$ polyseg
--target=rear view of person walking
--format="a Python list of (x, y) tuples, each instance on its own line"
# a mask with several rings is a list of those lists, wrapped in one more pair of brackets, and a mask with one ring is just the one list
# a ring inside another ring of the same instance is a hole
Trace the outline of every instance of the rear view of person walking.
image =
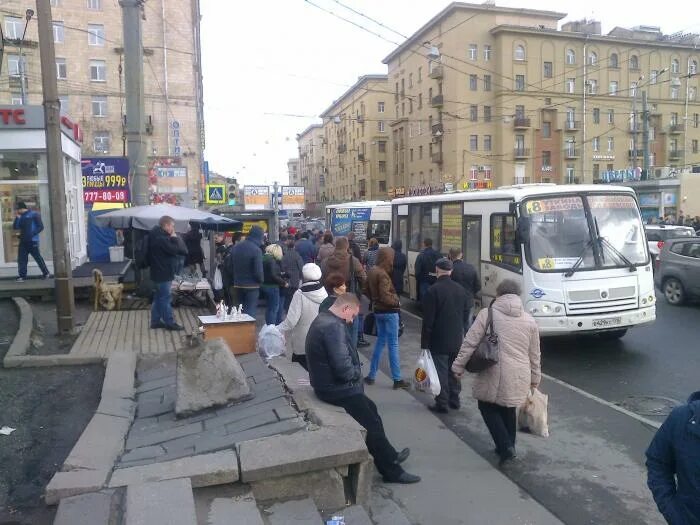
[(435, 283), (436, 279), (434, 272), (435, 264), (440, 257), (440, 253), (433, 249), (433, 241), (429, 238), (423, 239), (423, 249), (416, 258), (415, 267), (415, 273), (418, 290), (418, 300), (422, 302), (422, 299), (431, 285)]
[(281, 274), (281, 261), (283, 256), (282, 249), (278, 244), (271, 244), (266, 247), (266, 252), (263, 258), (264, 281), (261, 290), (266, 301), (265, 323), (276, 325), (282, 323), (283, 312), (282, 291), (289, 286)]
[(19, 230), (18, 263), (18, 282), (23, 282), (27, 276), (28, 258), (30, 254), (36, 262), (45, 279), (50, 277), (50, 273), (42, 256), (39, 249), (39, 234), (45, 229), (40, 214), (33, 210), (29, 210), (27, 206), (24, 202), (20, 201), (16, 203), (16, 215), (13, 224), (13, 229)]
[(448, 258), (440, 258), (436, 264), (437, 282), (429, 288), (423, 300), (423, 316), (421, 338), (421, 348), (430, 350), (440, 381), (441, 390), (439, 395), (435, 397), (435, 404), (428, 409), (437, 413), (448, 413), (448, 407), (458, 410), (460, 406), (461, 382), (451, 372), (452, 365), (461, 347), (464, 337), (464, 326), (471, 310), (466, 305), (466, 296), (461, 286), (451, 279), (452, 263)]
[(282, 290), (283, 299), (283, 311), (288, 311), (294, 295), (299, 288), (302, 282), (302, 272), (304, 264), (302, 258), (295, 249), (295, 240), (293, 236), (289, 235), (286, 240), (286, 243), (281, 264), (282, 273), (288, 282), (288, 287)]
[(237, 302), (241, 303), (245, 314), (256, 317), (260, 291), (264, 278), (261, 247), (263, 243), (263, 230), (258, 226), (253, 226), (244, 241), (235, 244), (231, 253), (231, 265), (233, 269), (233, 286)]
[(333, 234), (329, 231), (324, 234), (322, 239), (323, 241), (322, 245), (319, 248), (317, 258), (317, 264), (321, 265), (322, 262), (335, 251), (334, 241)]
[[(541, 380), (540, 359), (540, 344), (538, 327), (533, 317), (525, 312), (520, 296), (521, 291), (519, 286), (514, 280), (506, 279), (499, 284), (496, 291), (497, 297), (491, 305), (494, 331), (498, 338), (498, 363), (477, 374), (473, 384), (473, 395), (478, 401), (478, 407), (494, 442), (501, 464), (516, 457), (515, 445), (516, 435), (516, 409), (524, 403), (531, 388), (537, 388)], [(489, 309), (484, 307), (479, 313), (466, 336), (460, 351), (452, 366), (452, 370), (459, 379), (463, 376), (466, 364), (478, 346), (486, 332)]]
[(450, 248), (449, 257), (453, 264), (453, 270), (451, 276), (452, 280), (461, 285), (466, 294), (467, 307), (470, 311), (465, 320), (464, 331), (467, 332), (472, 323), (475, 296), (481, 289), (481, 283), (477, 272), (473, 265), (463, 260), (463, 254), (461, 249), (455, 248)]

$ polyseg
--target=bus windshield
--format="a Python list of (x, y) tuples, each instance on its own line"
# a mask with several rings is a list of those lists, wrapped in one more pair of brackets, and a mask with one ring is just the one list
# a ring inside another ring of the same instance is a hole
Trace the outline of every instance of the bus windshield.
[(567, 271), (575, 266), (580, 270), (647, 264), (647, 253), (642, 224), (635, 200), (632, 196), (621, 194), (590, 195), (570, 195), (558, 197), (548, 197), (526, 200), (522, 207), (522, 215), (529, 218), (529, 235), (526, 241), (526, 253), (530, 266), (537, 271)]

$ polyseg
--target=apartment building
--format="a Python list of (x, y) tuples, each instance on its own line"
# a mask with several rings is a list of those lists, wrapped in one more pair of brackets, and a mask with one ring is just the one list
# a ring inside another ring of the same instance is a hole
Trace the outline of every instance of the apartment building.
[(359, 78), (357, 82), (320, 115), (323, 120), (323, 145), (325, 174), (323, 190), (320, 196), (323, 202), (337, 202), (359, 200), (373, 200), (386, 198), (388, 190), (389, 164), (390, 160), (388, 143), (389, 137), (389, 104), (394, 96), (388, 88), (387, 75), (366, 75)]
[(300, 185), (305, 187), (305, 199), (307, 212), (313, 215), (324, 215), (323, 206), (325, 187), (326, 182), (325, 153), (326, 142), (322, 124), (313, 124), (297, 135), (299, 156), (298, 171)]
[(483, 188), (520, 182), (582, 183), (639, 180), (644, 163), (643, 98), (647, 99), (650, 177), (661, 176), (700, 163), (697, 90), (698, 36), (681, 34), (666, 36), (656, 27), (617, 28), (602, 36), (600, 22), (580, 21), (557, 26), (566, 13), (453, 2), (384, 59), (393, 96), (390, 121), (392, 164), (389, 188), (410, 194), (430, 193), (451, 185), (456, 189)]
[[(189, 205), (198, 203), (202, 186), (201, 170), (204, 146), (203, 98), (199, 40), (200, 26), (199, 0), (152, 0), (144, 3), (143, 14), (145, 96), (151, 188), (155, 198), (166, 198)], [(122, 14), (118, 2), (111, 0), (52, 0), (53, 32), (56, 54), (56, 73), (62, 109), (82, 126), (84, 133), (83, 157), (120, 156), (125, 154), (123, 123), (125, 109)], [(0, 103), (22, 104), (22, 77), (24, 81), (24, 101), (29, 104), (42, 104), (41, 73), (36, 19), (29, 20), (24, 41), (25, 11), (34, 3), (21, 0), (4, 0), (0, 9), (5, 39), (5, 55), (0, 82)], [(20, 68), (20, 53), (25, 60)]]
[(289, 185), (294, 186), (301, 186), (301, 178), (299, 170), (299, 161), (298, 157), (293, 159), (289, 159), (287, 163), (288, 171)]

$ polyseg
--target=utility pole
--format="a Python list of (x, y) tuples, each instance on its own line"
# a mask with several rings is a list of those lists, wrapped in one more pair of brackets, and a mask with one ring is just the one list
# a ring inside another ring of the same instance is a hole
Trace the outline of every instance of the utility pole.
[(279, 205), (278, 190), (279, 186), (276, 180), (273, 185), (273, 207), (274, 215), (273, 224), (271, 225), (269, 234), (270, 242), (274, 239), (279, 239)]
[(642, 92), (642, 98), (643, 138), (643, 169), (642, 180), (649, 180), (650, 159), (649, 144), (649, 116), (646, 90)]
[(61, 141), (60, 114), (60, 106), (55, 69), (55, 52), (53, 36), (53, 27), (50, 0), (36, 0), (40, 47), (40, 55), (43, 91), (48, 181), (50, 195), (55, 197), (50, 208), (54, 273), (58, 328), (59, 334), (70, 334), (74, 328), (74, 298), (67, 228), (68, 223), (65, 184), (63, 170), (63, 157)]
[(126, 99), (126, 118), (125, 133), (127, 141), (127, 152), (130, 166), (132, 203), (136, 205), (149, 205), (147, 158), (147, 151), (145, 139), (145, 112), (143, 62), (144, 62), (142, 16), (143, 0), (119, 0), (122, 10), (124, 53), (125, 87)]

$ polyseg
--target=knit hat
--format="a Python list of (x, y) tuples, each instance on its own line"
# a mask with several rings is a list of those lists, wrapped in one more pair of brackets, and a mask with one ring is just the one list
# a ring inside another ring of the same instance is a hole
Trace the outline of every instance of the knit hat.
[(445, 257), (441, 257), (443, 258), (438, 259), (436, 263), (436, 268), (437, 268), (444, 271), (452, 271), (453, 269), (453, 265), (452, 261)]
[(27, 205), (22, 201), (18, 201), (16, 204), (15, 208), (18, 210), (23, 209), (27, 209)]
[(303, 281), (305, 282), (320, 281), (322, 277), (322, 272), (319, 266), (313, 263), (308, 263), (303, 266), (302, 271)]

